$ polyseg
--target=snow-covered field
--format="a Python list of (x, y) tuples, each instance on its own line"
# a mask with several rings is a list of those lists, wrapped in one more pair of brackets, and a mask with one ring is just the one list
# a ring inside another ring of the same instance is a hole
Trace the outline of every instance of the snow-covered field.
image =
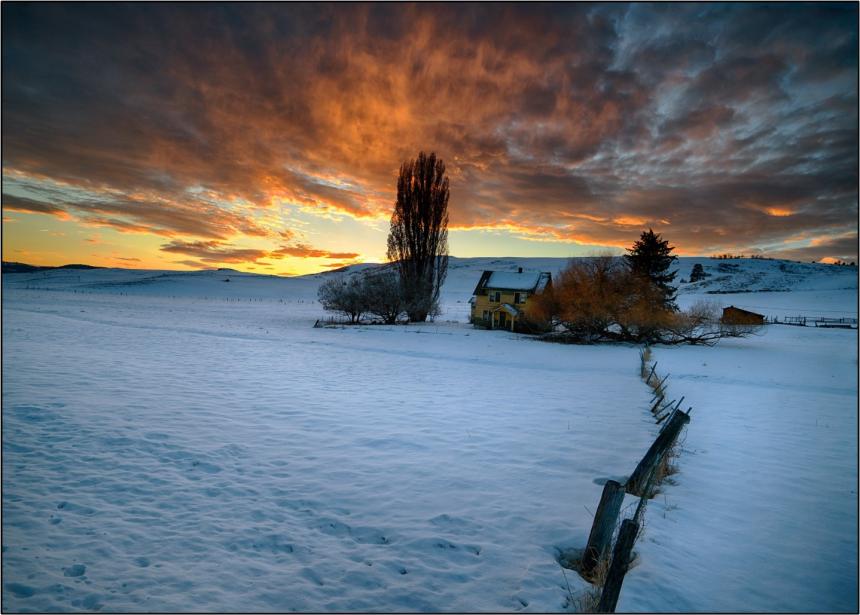
[[(626, 346), (561, 346), (507, 333), (475, 330), (465, 323), (472, 290), (482, 269), (512, 270), (517, 266), (557, 272), (562, 259), (453, 259), (444, 294), (445, 313), (438, 322), (406, 327), (311, 328), (322, 313), (313, 298), (323, 275), (289, 279), (226, 272), (173, 273), (114, 270), (64, 270), (3, 276), (3, 611), (560, 611), (586, 584), (555, 561), (559, 550), (584, 546), (603, 481), (628, 475), (659, 430), (647, 410), (650, 393), (638, 377), (638, 348)], [(649, 505), (637, 560), (623, 587), (618, 610), (701, 611), (856, 611), (857, 605), (857, 331), (770, 326), (759, 336), (709, 347), (655, 348), (660, 373), (670, 372), (670, 392), (695, 407), (674, 483)], [(682, 286), (681, 305), (703, 298), (775, 315), (857, 316), (857, 269), (765, 261), (734, 261), (737, 270), (719, 271), (720, 261), (682, 258), (680, 278), (698, 261), (713, 275), (702, 283)]]

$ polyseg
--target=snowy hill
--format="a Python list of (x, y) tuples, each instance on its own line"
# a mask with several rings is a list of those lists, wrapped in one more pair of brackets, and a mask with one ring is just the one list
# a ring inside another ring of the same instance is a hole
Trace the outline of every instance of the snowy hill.
[[(818, 311), (824, 314), (856, 315), (857, 268), (779, 260), (745, 259), (720, 260), (700, 257), (682, 257), (676, 263), (679, 300), (682, 307), (701, 299), (757, 310), (770, 310), (769, 315), (782, 316), (791, 311)], [(296, 277), (284, 277), (241, 272), (227, 269), (195, 271), (169, 271), (108, 268), (100, 269), (58, 269), (21, 273), (3, 273), (3, 289), (32, 289), (147, 296), (247, 300), (274, 300), (296, 302), (314, 302), (319, 283), (333, 276), (352, 275), (384, 265), (361, 263), (335, 271)], [(484, 270), (515, 271), (520, 267), (525, 271), (548, 271), (555, 275), (567, 265), (570, 259), (502, 257), (452, 258), (442, 295), (447, 318), (464, 319), (473, 289)], [(696, 263), (702, 265), (707, 277), (696, 283), (683, 283)], [(793, 301), (779, 300), (792, 291)]]
[[(640, 379), (638, 347), (622, 344), (585, 346), (542, 343), (507, 331), (482, 331), (465, 324), (471, 294), (483, 270), (559, 272), (567, 259), (452, 258), (438, 322), (407, 326), (311, 327), (323, 313), (315, 294), (321, 281), (375, 266), (290, 278), (217, 270), (188, 272), (109, 269), (60, 269), (3, 274), (3, 604), (8, 612), (560, 612), (589, 586), (577, 575), (559, 568), (558, 554), (584, 546), (606, 478), (624, 481), (661, 429), (649, 412), (651, 391)], [(647, 526), (621, 594), (618, 612), (857, 611), (857, 331), (771, 325), (751, 338), (726, 340), (715, 346), (654, 347), (659, 374), (671, 374), (667, 391), (694, 408), (675, 476), (646, 508)], [(704, 299), (774, 314), (854, 315), (857, 308), (857, 269), (786, 262), (684, 258), (677, 265), (679, 282), (699, 262), (710, 276), (695, 284), (680, 284), (680, 305)], [(638, 501), (628, 495), (623, 509), (630, 515)]]
[[(294, 296), (301, 296), (316, 289), (322, 280), (339, 275), (352, 275), (383, 266), (378, 264), (359, 264), (328, 272), (292, 277), (246, 273), (231, 269), (183, 271), (106, 268), (72, 268), (62, 267), (33, 271), (4, 270), (4, 284), (12, 288), (34, 288), (58, 290), (94, 290), (106, 292), (126, 292), (146, 294), (191, 296), (213, 294), (279, 297), (286, 292)], [(779, 260), (741, 259), (722, 260), (698, 257), (682, 257), (676, 262), (677, 280), (680, 294), (723, 294), (743, 292), (777, 292), (795, 290), (857, 290), (857, 268)], [(549, 271), (555, 276), (568, 264), (569, 258), (484, 257), (462, 258), (451, 257), (444, 293), (453, 299), (458, 294), (468, 299), (483, 270), (516, 271), (520, 266), (525, 271)], [(685, 282), (694, 264), (702, 264), (707, 279), (692, 284)]]

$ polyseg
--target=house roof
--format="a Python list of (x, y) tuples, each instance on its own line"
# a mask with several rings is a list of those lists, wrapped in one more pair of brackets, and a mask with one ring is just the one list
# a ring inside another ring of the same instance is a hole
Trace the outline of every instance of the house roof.
[(537, 272), (525, 272), (521, 273), (494, 271), (491, 275), (487, 282), (487, 288), (494, 288), (516, 290), (529, 290), (534, 288), (537, 284), (541, 274)]
[(484, 271), (473, 294), (485, 294), (489, 289), (498, 290), (541, 292), (550, 281), (552, 275), (548, 272), (518, 272)]

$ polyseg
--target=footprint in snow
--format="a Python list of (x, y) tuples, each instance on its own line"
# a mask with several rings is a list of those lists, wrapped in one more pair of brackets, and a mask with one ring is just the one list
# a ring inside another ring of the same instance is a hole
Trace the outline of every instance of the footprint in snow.
[(81, 607), (88, 611), (99, 611), (104, 605), (100, 601), (101, 596), (97, 594), (91, 594), (82, 600), (73, 600), (71, 604), (76, 607)]
[(211, 474), (213, 474), (221, 472), (222, 468), (214, 464), (206, 463), (207, 462), (194, 461), (192, 464), (192, 468), (198, 470)]
[(89, 507), (77, 505), (66, 501), (62, 501), (57, 505), (57, 509), (64, 510), (68, 512), (86, 515), (91, 515), (95, 514), (95, 510)]
[(12, 593), (15, 597), (22, 598), (28, 598), (37, 593), (35, 588), (23, 584), (15, 583), (6, 583), (4, 586), (6, 590)]
[(86, 571), (86, 566), (81, 564), (75, 564), (69, 567), (64, 568), (64, 577), (80, 577), (84, 575)]

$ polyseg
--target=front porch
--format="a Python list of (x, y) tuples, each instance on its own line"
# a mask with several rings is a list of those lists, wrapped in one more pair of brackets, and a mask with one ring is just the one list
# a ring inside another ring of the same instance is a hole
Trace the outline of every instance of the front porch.
[(490, 329), (507, 329), (513, 331), (516, 323), (521, 315), (521, 311), (517, 308), (509, 304), (504, 303), (492, 310), (490, 316)]

